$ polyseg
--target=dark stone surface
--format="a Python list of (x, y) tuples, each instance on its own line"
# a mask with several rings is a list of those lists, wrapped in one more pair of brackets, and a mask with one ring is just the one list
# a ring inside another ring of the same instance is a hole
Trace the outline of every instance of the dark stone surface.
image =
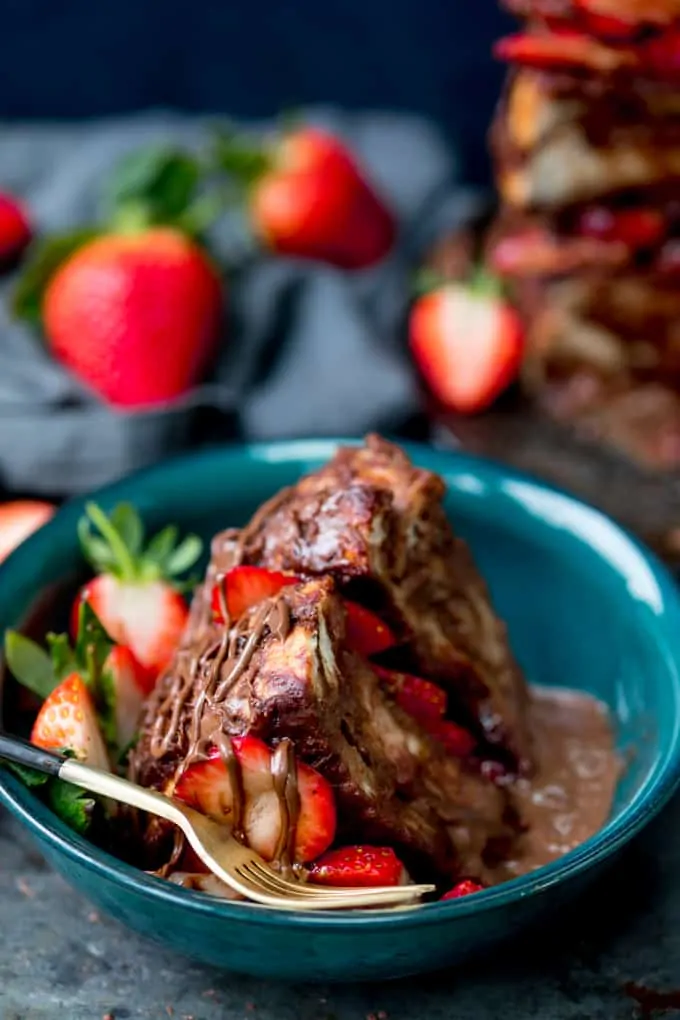
[(117, 1020), (181, 1018), (199, 1020), (365, 1020), (369, 1017), (392, 1020), (482, 1020), (510, 1017), (534, 1020), (629, 1020), (642, 1015), (623, 989), (629, 980), (663, 993), (680, 987), (680, 801), (676, 801), (578, 904), (571, 915), (553, 917), (553, 926), (461, 971), (384, 984), (348, 987), (287, 986), (214, 972), (158, 948), (97, 913), (44, 864), (12, 820), (0, 814), (0, 1017), (4, 1020), (100, 1020), (108, 1013)]

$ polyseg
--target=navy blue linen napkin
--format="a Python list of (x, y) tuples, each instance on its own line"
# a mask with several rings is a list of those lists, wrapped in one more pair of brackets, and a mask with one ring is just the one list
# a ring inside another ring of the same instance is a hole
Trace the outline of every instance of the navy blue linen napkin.
[[(7, 301), (11, 280), (0, 291), (0, 485), (6, 490), (63, 496), (81, 492), (191, 446), (233, 438), (258, 440), (338, 434), (359, 435), (372, 428), (400, 435), (420, 421), (418, 387), (404, 348), (403, 327), (415, 270), (430, 243), (479, 212), (480, 199), (460, 185), (457, 157), (432, 125), (416, 117), (381, 113), (350, 114), (319, 109), (308, 112), (308, 121), (326, 125), (346, 139), (397, 216), (400, 235), (393, 251), (380, 265), (352, 274), (306, 261), (263, 256), (248, 260), (228, 281), (228, 317), (218, 360), (211, 377), (180, 401), (148, 413), (117, 413), (100, 403), (52, 359), (29, 329), (11, 320)], [(172, 141), (197, 147), (209, 126), (205, 119), (153, 111), (124, 118), (71, 124), (6, 124), (0, 127), (0, 185), (25, 197), (41, 229), (59, 230), (90, 220), (96, 213), (102, 182), (113, 163), (126, 152), (148, 143)], [(244, 223), (235, 215), (212, 240), (217, 250), (231, 260), (248, 241)]]

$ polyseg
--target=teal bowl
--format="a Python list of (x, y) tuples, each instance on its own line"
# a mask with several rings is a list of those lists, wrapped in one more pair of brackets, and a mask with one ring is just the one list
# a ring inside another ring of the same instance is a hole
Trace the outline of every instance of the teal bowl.
[[(528, 875), (470, 897), (403, 911), (299, 914), (214, 899), (150, 877), (107, 854), (69, 830), (19, 782), (0, 768), (0, 800), (29, 829), (49, 863), (97, 906), (138, 931), (200, 961), (234, 972), (299, 981), (351, 981), (397, 977), (453, 964), (553, 913), (569, 900), (659, 811), (677, 786), (680, 773), (680, 602), (673, 581), (651, 554), (601, 513), (539, 482), (473, 457), (411, 445), (408, 450), (416, 463), (440, 473), (448, 484), (447, 507), (458, 531), (469, 540), (502, 615), (508, 621), (513, 647), (530, 681), (589, 690), (609, 704), (627, 763), (610, 819), (599, 833), (563, 858)], [(172, 522), (208, 537), (226, 525), (240, 525), (268, 495), (329, 459), (337, 444), (332, 440), (218, 449), (160, 465), (101, 490), (96, 497), (107, 508), (122, 500), (134, 501), (151, 530)], [(73, 500), (0, 567), (0, 632), (24, 621), (38, 595), (81, 568), (75, 528), (84, 503)]]

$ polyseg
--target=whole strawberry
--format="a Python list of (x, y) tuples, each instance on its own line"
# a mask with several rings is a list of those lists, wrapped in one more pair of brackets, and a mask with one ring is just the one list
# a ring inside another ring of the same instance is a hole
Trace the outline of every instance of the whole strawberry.
[(463, 414), (473, 414), (486, 409), (515, 378), (519, 370), (523, 351), (523, 328), (516, 311), (507, 303), (497, 282), (487, 274), (481, 274), (470, 283), (442, 282), (417, 300), (412, 308), (409, 324), (409, 342), (414, 359), (423, 377), (440, 404), (447, 409)]
[(135, 153), (118, 168), (109, 186), (108, 211), (102, 222), (63, 236), (46, 237), (37, 245), (15, 292), (15, 312), (43, 329), (49, 349), (58, 360), (106, 403), (121, 408), (154, 407), (181, 397), (202, 379), (215, 352), (222, 309), (221, 280), (201, 241), (202, 233), (218, 213), (200, 189), (201, 171), (197, 161), (182, 152), (152, 149)]
[(31, 240), (32, 234), (30, 223), (27, 214), (19, 201), (12, 195), (0, 192), (0, 271), (12, 267), (19, 258)]
[(221, 143), (217, 154), (221, 167), (234, 178), (247, 185), (248, 207), (253, 229), (264, 244), (274, 253), (322, 261), (345, 269), (356, 270), (370, 266), (385, 257), (393, 245), (396, 230), (393, 216), (371, 185), (347, 147), (330, 133), (313, 127), (303, 127), (283, 134), (272, 145), (249, 151), (228, 140)]
[(122, 407), (137, 407), (163, 403), (177, 398), (198, 382), (213, 356), (221, 310), (220, 282), (210, 262), (194, 242), (174, 229), (153, 228), (140, 233), (103, 235), (82, 247), (59, 268), (47, 286), (43, 306), (44, 325), (49, 347), (55, 356), (107, 402)]

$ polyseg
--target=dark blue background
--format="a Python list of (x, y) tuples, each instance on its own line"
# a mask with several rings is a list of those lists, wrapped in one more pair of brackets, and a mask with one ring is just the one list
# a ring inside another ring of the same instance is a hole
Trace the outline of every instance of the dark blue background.
[(281, 107), (332, 101), (352, 108), (375, 106), (417, 111), (430, 115), (460, 140), (470, 178), (481, 179), (486, 174), (485, 133), (503, 72), (490, 58), (491, 42), (509, 25), (498, 9), (495, 0), (204, 0), (2, 0), (0, 15), (0, 117), (65, 117), (99, 115), (164, 104), (187, 110), (226, 111), (236, 116), (270, 115)]

